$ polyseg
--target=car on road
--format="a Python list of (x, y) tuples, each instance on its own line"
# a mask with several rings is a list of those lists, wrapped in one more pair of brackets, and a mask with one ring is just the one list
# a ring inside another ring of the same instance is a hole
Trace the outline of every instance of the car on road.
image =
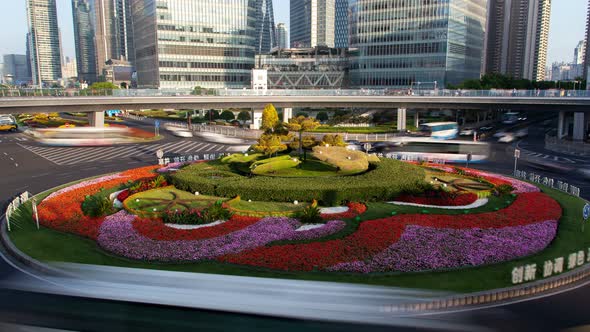
[(171, 134), (178, 137), (189, 138), (193, 137), (193, 135), (192, 131), (184, 129), (179, 129), (181, 130), (177, 130), (171, 131)]
[(467, 128), (463, 128), (460, 132), (460, 136), (472, 136), (474, 134), (475, 130), (475, 128), (469, 127), (465, 127)]
[(17, 131), (18, 127), (18, 125), (15, 118), (9, 115), (1, 115), (0, 118), (0, 131)]
[(510, 133), (506, 133), (506, 134), (498, 139), (498, 142), (501, 143), (510, 143), (516, 140), (517, 138), (518, 137), (514, 134)]
[(502, 129), (493, 134), (493, 137), (497, 138), (501, 138), (510, 134), (508, 131)]
[(360, 141), (356, 140), (346, 140), (345, 143), (347, 144), (346, 147), (347, 150), (356, 151), (364, 150), (363, 149), (362, 144)]

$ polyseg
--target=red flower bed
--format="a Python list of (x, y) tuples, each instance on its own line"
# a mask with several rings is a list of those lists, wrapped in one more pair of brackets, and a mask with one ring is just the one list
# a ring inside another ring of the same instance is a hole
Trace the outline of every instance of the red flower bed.
[(283, 245), (267, 247), (262, 247), (236, 254), (219, 257), (220, 261), (238, 264), (260, 266), (274, 269), (310, 271), (316, 269), (324, 269), (342, 262), (363, 261), (384, 250), (397, 241), (407, 225), (416, 225), (440, 228), (460, 229), (465, 228), (501, 228), (511, 226), (526, 225), (551, 220), (558, 220), (561, 216), (561, 206), (550, 197), (542, 193), (525, 193), (518, 196), (514, 203), (506, 209), (496, 212), (462, 215), (404, 215), (362, 222), (355, 233), (342, 239), (304, 244)]
[(121, 202), (125, 201), (130, 195), (130, 191), (127, 189), (124, 190), (118, 194), (116, 198)]
[(253, 217), (247, 217), (234, 215), (231, 219), (224, 223), (215, 226), (198, 228), (199, 229), (187, 230), (177, 229), (165, 226), (161, 220), (147, 219), (137, 219), (134, 223), (135, 230), (140, 234), (151, 239), (168, 241), (185, 240), (195, 240), (212, 238), (228, 234), (235, 231), (245, 228), (259, 221), (261, 218)]
[(395, 201), (426, 205), (443, 206), (462, 206), (469, 205), (475, 202), (478, 198), (477, 194), (473, 193), (465, 193), (454, 195), (449, 194), (445, 192), (437, 193), (437, 195), (424, 196), (402, 195), (396, 198)]
[(98, 234), (98, 230), (104, 218), (91, 218), (84, 215), (81, 209), (81, 205), (85, 199), (86, 196), (95, 194), (101, 189), (107, 189), (115, 187), (127, 181), (133, 181), (156, 176), (152, 172), (156, 167), (151, 166), (125, 171), (120, 173), (118, 178), (112, 179), (67, 191), (56, 196), (45, 198), (38, 206), (38, 212), (41, 225), (60, 231), (77, 234), (89, 238), (96, 239)]
[(366, 212), (367, 208), (365, 204), (355, 202), (351, 202), (346, 205), (350, 209), (347, 211), (342, 213), (328, 214), (322, 214), (321, 217), (326, 220), (336, 220), (353, 218), (365, 212)]

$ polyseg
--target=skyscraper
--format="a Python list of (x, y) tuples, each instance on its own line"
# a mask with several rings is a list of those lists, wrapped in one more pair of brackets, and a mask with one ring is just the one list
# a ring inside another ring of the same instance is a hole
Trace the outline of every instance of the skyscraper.
[(276, 27), (276, 32), (277, 36), (276, 40), (277, 42), (277, 46), (282, 49), (284, 49), (288, 47), (287, 40), (287, 29), (284, 23), (278, 23)]
[(335, 0), (335, 48), (347, 48), (348, 46), (349, 31), (348, 16), (348, 0)]
[(577, 65), (583, 64), (584, 60), (585, 53), (586, 47), (586, 42), (582, 39), (577, 45), (574, 50), (574, 54), (573, 63)]
[(290, 0), (290, 9), (291, 47), (311, 47), (320, 46), (335, 47), (335, 14), (336, 16), (335, 0)]
[(257, 42), (256, 37), (256, 0), (133, 0), (132, 8), (136, 54), (135, 64), (137, 73), (138, 87), (181, 88), (193, 88), (197, 86), (208, 88), (241, 88), (250, 86), (251, 70), (254, 66)]
[(256, 0), (256, 33), (257, 45), (256, 54), (264, 54), (269, 53), (272, 48), (277, 46), (273, 6), (272, 0)]
[(583, 78), (586, 79), (587, 83), (587, 87), (585, 88), (589, 89), (590, 87), (590, 80), (587, 79), (588, 77), (590, 62), (590, 53), (587, 48), (590, 48), (590, 0), (588, 2), (587, 13), (586, 28), (585, 39), (585, 43), (586, 47), (585, 51), (583, 67)]
[(96, 69), (99, 76), (103, 74), (103, 70), (107, 61), (111, 59), (119, 60), (124, 59), (132, 63), (134, 62), (135, 54), (133, 36), (133, 27), (131, 17), (131, 0), (90, 0), (92, 9), (94, 28), (95, 32), (96, 62)]
[(15, 54), (4, 54), (3, 57), (3, 70), (2, 74), (4, 79), (8, 75), (10, 75), (13, 84), (20, 84), (27, 83), (32, 80), (29, 63), (29, 59), (25, 55)]
[(26, 4), (27, 8), (27, 14), (29, 35), (30, 58), (33, 81), (35, 85), (49, 84), (57, 81), (61, 76), (61, 53), (60, 40), (57, 17), (56, 0), (27, 0)]
[(94, 83), (97, 79), (97, 65), (95, 41), (95, 34), (93, 6), (94, 0), (72, 0), (73, 19), (74, 27), (76, 54), (76, 59), (78, 75), (78, 81)]
[(442, 87), (449, 83), (457, 84), (467, 79), (478, 79), (480, 75), (486, 16), (486, 0), (438, 0), (420, 1), (420, 6), (416, 7), (417, 1), (397, 0), (380, 1), (370, 0), (350, 0), (350, 45), (352, 49), (350, 75), (352, 85), (358, 87), (381, 88), (385, 87), (426, 88)]
[(545, 75), (547, 56), (547, 49), (551, 4), (551, 0), (489, 0), (488, 31), (486, 43), (485, 66), (485, 73), (502, 73), (513, 77), (541, 81), (545, 79)]

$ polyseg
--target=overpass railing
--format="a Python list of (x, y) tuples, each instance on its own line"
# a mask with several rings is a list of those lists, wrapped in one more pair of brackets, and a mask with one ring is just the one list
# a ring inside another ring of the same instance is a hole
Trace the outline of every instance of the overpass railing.
[[(590, 91), (584, 90), (560, 90), (556, 89), (542, 90), (503, 90), (499, 89), (487, 90), (450, 90), (446, 89), (424, 90), (400, 89), (365, 89), (305, 90), (285, 89), (263, 90), (239, 89), (219, 89), (215, 90), (204, 90), (198, 95), (205, 96), (401, 96), (462, 97), (513, 97), (517, 98), (530, 97), (540, 98), (571, 97), (577, 98), (590, 97)], [(169, 96), (189, 96), (194, 95), (192, 90), (184, 89), (121, 89), (117, 90), (103, 89), (47, 89), (25, 88), (0, 89), (0, 98), (7, 97), (46, 97), (50, 96), (59, 97), (109, 96), (118, 97), (146, 97)]]

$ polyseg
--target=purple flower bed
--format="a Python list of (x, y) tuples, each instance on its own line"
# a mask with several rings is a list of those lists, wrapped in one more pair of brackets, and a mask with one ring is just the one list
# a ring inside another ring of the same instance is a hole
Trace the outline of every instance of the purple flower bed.
[(504, 176), (497, 174), (493, 174), (482, 171), (476, 170), (469, 170), (468, 172), (477, 176), (481, 176), (494, 178), (505, 181), (510, 183), (515, 190), (512, 192), (517, 194), (521, 193), (540, 192), (539, 188), (529, 183), (512, 178)]
[(186, 164), (188, 164), (188, 162), (179, 162), (177, 163), (170, 163), (165, 166), (160, 168), (156, 170), (159, 173), (166, 173), (170, 171), (172, 169), (176, 169)]
[(194, 261), (214, 258), (219, 256), (236, 253), (262, 246), (274, 241), (299, 238), (306, 239), (316, 235), (321, 235), (331, 230), (337, 229), (338, 223), (333, 223), (322, 228), (301, 232), (294, 231), (302, 225), (296, 220), (288, 218), (266, 218), (257, 223), (246, 228), (226, 235), (210, 239), (178, 241), (160, 241), (147, 238), (137, 233), (134, 229), (132, 223), (136, 216), (121, 211), (106, 218), (101, 226), (97, 241), (100, 246), (109, 251), (119, 255), (134, 259), (161, 261)]
[(340, 220), (331, 220), (321, 227), (303, 231), (293, 231), (291, 236), (290, 236), (284, 240), (304, 240), (315, 239), (330, 235), (340, 231), (345, 227), (346, 223)]
[(441, 229), (412, 225), (407, 227), (398, 242), (376, 255), (368, 262), (357, 261), (338, 264), (328, 269), (332, 271), (344, 271), (365, 273), (393, 271), (412, 272), (456, 268), (496, 263), (506, 261), (533, 254), (546, 248), (556, 235), (557, 227), (557, 221), (546, 221), (540, 223), (495, 229)]

